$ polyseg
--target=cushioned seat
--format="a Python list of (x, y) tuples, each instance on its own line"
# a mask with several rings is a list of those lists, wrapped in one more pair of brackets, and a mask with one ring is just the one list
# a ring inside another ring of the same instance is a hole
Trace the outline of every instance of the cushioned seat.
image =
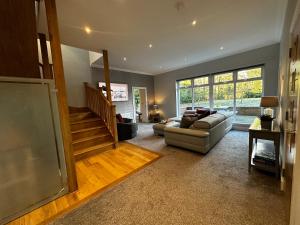
[(217, 113), (212, 115), (211, 115), (196, 121), (192, 126), (191, 128), (198, 129), (210, 129), (212, 128), (218, 124), (226, 119), (226, 116), (222, 114)]
[(218, 113), (206, 117), (199, 120), (194, 123), (190, 128), (179, 128), (169, 127), (164, 129), (165, 140), (166, 144), (175, 146), (195, 151), (200, 152), (205, 154), (228, 132), (229, 132), (232, 127), (233, 116), (228, 115), (224, 115), (220, 113)]
[(155, 135), (159, 135), (163, 136), (164, 135), (164, 131), (166, 127), (178, 127), (180, 124), (174, 121), (170, 121), (172, 122), (164, 123), (158, 123), (153, 125), (153, 130)]
[(167, 127), (166, 126), (165, 131), (179, 134), (192, 136), (199, 137), (205, 137), (209, 136), (209, 132), (208, 132), (201, 130), (184, 129), (183, 129), (176, 127)]

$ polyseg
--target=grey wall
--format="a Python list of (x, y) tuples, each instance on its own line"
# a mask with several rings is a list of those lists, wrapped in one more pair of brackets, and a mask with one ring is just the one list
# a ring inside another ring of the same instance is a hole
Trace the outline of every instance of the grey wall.
[[(146, 87), (147, 89), (148, 107), (149, 111), (154, 102), (154, 78), (153, 76), (137, 74), (133, 73), (114, 70), (111, 70), (110, 73), (111, 82), (114, 83), (124, 83), (128, 84), (129, 94), (129, 100), (125, 102), (114, 102), (115, 106), (116, 104), (116, 109), (117, 113), (121, 113), (124, 116), (128, 117), (133, 118), (133, 108), (132, 91), (132, 87)], [(104, 81), (103, 69), (96, 68), (92, 68), (92, 82), (95, 84), (100, 81)]]
[(164, 117), (172, 117), (176, 116), (176, 80), (198, 76), (241, 68), (261, 64), (265, 64), (264, 89), (264, 95), (278, 95), (278, 74), (279, 52), (279, 44), (275, 44), (273, 45), (253, 50), (235, 55), (192, 66), (158, 75), (154, 77), (155, 95), (155, 102), (160, 105), (160, 111)]
[(64, 70), (66, 83), (68, 102), (69, 106), (78, 107), (85, 107), (85, 92), (83, 83), (86, 82), (92, 83), (91, 70), (89, 62), (89, 52), (85, 50), (64, 45), (62, 45), (62, 53)]

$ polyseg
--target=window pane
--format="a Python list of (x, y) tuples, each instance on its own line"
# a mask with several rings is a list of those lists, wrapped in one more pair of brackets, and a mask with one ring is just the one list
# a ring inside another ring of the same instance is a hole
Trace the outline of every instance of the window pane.
[(208, 82), (208, 77), (202, 77), (194, 79), (194, 84), (195, 86), (204, 85), (208, 84), (209, 80)]
[(241, 124), (245, 123), (249, 124), (252, 123), (256, 116), (260, 115), (260, 100), (262, 96), (262, 80), (253, 80), (255, 81), (239, 82), (236, 85), (236, 112), (237, 110), (236, 122)]
[(262, 69), (260, 68), (253, 68), (255, 69), (250, 69), (246, 70), (238, 71), (238, 75), (237, 79), (240, 80), (245, 80), (253, 78), (260, 78), (262, 74)]
[(224, 82), (233, 81), (233, 73), (226, 73), (224, 74), (214, 75), (214, 83), (219, 83)]
[(179, 87), (181, 88), (182, 87), (191, 87), (192, 85), (192, 81), (190, 80), (185, 80), (177, 82), (179, 83)]
[(228, 83), (230, 84), (226, 84), (214, 85), (214, 109), (218, 110), (233, 111), (234, 101), (234, 84), (232, 83)]
[(179, 111), (180, 115), (182, 115), (186, 109), (188, 107), (192, 107), (192, 88), (181, 88), (183, 89), (179, 89)]
[(210, 106), (209, 101), (209, 88), (208, 86), (204, 86), (202, 87), (198, 87), (194, 88), (194, 103), (195, 107), (204, 107), (208, 108)]

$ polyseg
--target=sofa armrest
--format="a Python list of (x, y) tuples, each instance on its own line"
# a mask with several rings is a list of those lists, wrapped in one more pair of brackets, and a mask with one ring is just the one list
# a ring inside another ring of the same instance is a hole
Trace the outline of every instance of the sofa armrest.
[(166, 127), (164, 131), (165, 131), (165, 134), (169, 132), (170, 133), (175, 133), (185, 135), (199, 137), (205, 137), (209, 136), (209, 132), (204, 131), (200, 130), (196, 130), (183, 128), (173, 127)]
[(132, 119), (128, 118), (123, 118), (125, 124), (126, 123), (132, 123), (134, 121)]

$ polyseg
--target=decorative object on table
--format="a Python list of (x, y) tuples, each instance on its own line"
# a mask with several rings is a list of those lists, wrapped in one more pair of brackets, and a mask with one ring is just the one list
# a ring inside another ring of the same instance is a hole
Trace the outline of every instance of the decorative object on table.
[(117, 114), (116, 116), (117, 120), (117, 126), (118, 136), (118, 140), (121, 141), (130, 139), (134, 138), (137, 134), (138, 127), (137, 123), (133, 123), (132, 120), (132, 119), (127, 118), (123, 118), (121, 114)]
[(274, 118), (269, 115), (262, 115), (260, 116), (261, 124), (261, 128), (264, 129), (271, 130), (272, 126), (272, 123)]
[(275, 113), (274, 112), (274, 108), (277, 108), (279, 105), (279, 101), (277, 96), (266, 96), (261, 98), (260, 107), (264, 108), (264, 112), (263, 115), (268, 115), (274, 118)]

